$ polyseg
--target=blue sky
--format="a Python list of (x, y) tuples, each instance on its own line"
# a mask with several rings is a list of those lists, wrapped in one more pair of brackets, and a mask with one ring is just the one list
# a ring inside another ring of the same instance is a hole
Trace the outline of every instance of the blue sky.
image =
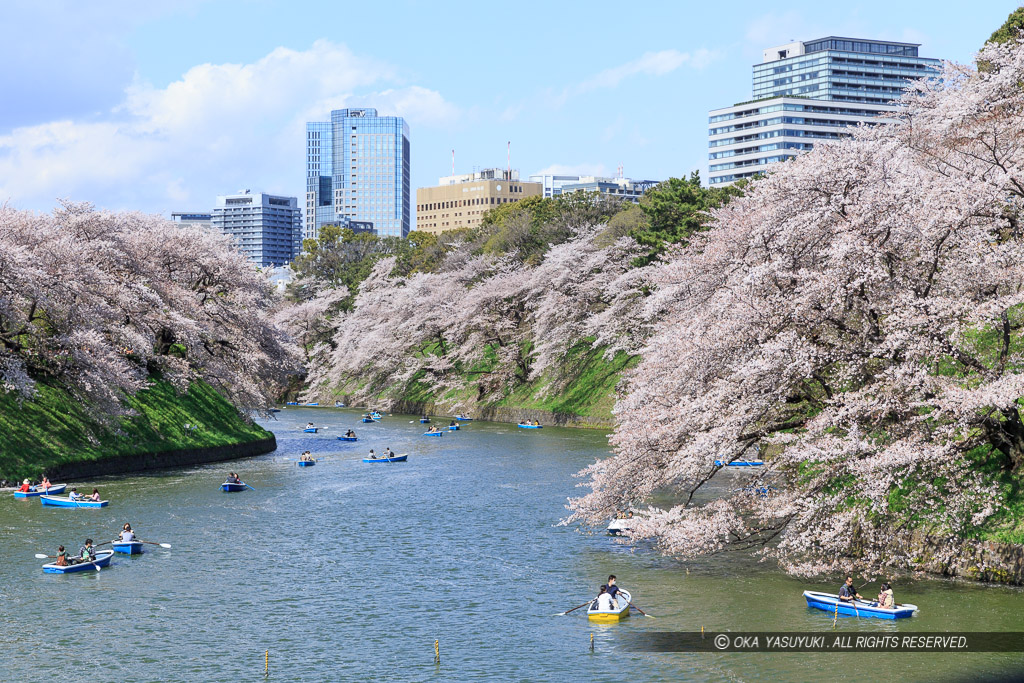
[(558, 171), (614, 175), (620, 163), (627, 177), (658, 179), (706, 170), (707, 111), (750, 98), (751, 68), (766, 46), (833, 35), (919, 42), (922, 55), (965, 62), (1019, 3), (981, 0), (969, 4), (922, 2), (645, 2), (357, 2), (206, 2), (190, 0), (142, 10), (139, 2), (15, 2), (4, 2), (6, 33), (0, 48), (0, 93), (0, 200), (22, 209), (49, 210), (58, 198), (90, 201), (101, 207), (162, 213), (212, 207), (214, 196), (244, 188), (304, 196), (304, 122), (327, 119), (330, 109), (374, 105), (384, 114), (404, 115), (411, 126), (413, 188), (432, 184), (451, 171), (451, 149), (456, 149), (456, 172), (506, 164), (506, 142), (512, 141), (512, 165), (524, 174)]

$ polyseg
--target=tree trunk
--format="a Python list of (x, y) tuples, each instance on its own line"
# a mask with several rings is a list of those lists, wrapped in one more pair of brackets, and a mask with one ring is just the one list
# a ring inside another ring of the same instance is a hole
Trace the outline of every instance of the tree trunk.
[(984, 422), (989, 442), (1006, 457), (1006, 469), (1012, 472), (1016, 472), (1024, 462), (1024, 423), (1017, 408), (1015, 407), (1000, 411), (1005, 419), (1001, 421), (990, 419)]

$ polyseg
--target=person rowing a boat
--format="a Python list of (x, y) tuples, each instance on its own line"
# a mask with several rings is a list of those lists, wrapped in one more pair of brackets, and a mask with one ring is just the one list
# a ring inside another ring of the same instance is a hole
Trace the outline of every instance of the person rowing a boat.
[(313, 461), (314, 459), (311, 454), (311, 452), (307, 450), (307, 451), (302, 454), (301, 459), (302, 461), (307, 462)]
[(119, 542), (126, 543), (131, 542), (135, 540), (135, 535), (130, 524), (126, 522), (123, 526), (122, 530), (119, 535), (121, 537), (113, 542)]
[(395, 454), (388, 446), (385, 450), (384, 455), (385, 458), (391, 458), (395, 457)]
[(314, 428), (314, 424), (312, 422), (308, 422), (305, 428), (307, 429), (311, 429)]
[(894, 595), (889, 583), (883, 582), (880, 587), (881, 591), (878, 596), (877, 607), (885, 609), (895, 609)]
[(46, 491), (52, 486), (50, 481), (47, 476), (43, 475), (40, 483), (37, 487), (37, 489), (40, 488)]
[(347, 438), (351, 438), (356, 436), (353, 430), (352, 429), (348, 429), (345, 435)]
[(77, 492), (77, 488), (73, 487), (69, 495), (69, 500), (74, 501), (82, 500), (83, 496)]
[(609, 575), (608, 580), (607, 587), (607, 591), (616, 607), (617, 609), (617, 597), (620, 590), (616, 583), (617, 580), (615, 575)]
[(859, 599), (863, 599), (853, 586), (853, 579), (850, 575), (846, 576), (844, 584), (840, 587), (838, 597), (841, 602), (849, 602), (851, 603)]
[(240, 484), (242, 483), (237, 474), (233, 472), (230, 472), (226, 480), (226, 483), (235, 484)]
[(71, 560), (71, 564), (81, 564), (95, 561), (96, 554), (93, 546), (93, 542), (91, 538), (87, 538), (84, 544), (80, 549), (80, 556)]

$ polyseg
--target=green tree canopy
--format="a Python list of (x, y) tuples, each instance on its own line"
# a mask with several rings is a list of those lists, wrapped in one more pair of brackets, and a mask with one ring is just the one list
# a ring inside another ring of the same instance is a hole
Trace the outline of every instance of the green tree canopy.
[(647, 248), (647, 254), (639, 259), (637, 265), (644, 265), (656, 259), (669, 244), (685, 242), (693, 233), (707, 228), (709, 219), (708, 212), (712, 209), (723, 205), (733, 197), (743, 195), (744, 182), (722, 188), (706, 188), (701, 185), (698, 171), (694, 171), (688, 178), (670, 178), (644, 194), (640, 202), (640, 207), (647, 220), (644, 224), (634, 229), (631, 234), (639, 243)]

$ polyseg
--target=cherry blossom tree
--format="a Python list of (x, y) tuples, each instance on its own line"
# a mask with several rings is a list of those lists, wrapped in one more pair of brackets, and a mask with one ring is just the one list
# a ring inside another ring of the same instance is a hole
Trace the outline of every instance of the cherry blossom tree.
[(206, 229), (179, 226), (153, 215), (96, 211), (88, 204), (64, 203), (51, 214), (38, 214), (0, 207), (0, 381), (4, 390), (31, 397), (36, 380), (52, 378), (93, 404), (100, 418), (124, 413), (122, 398), (142, 388), (156, 374), (183, 389), (196, 379), (212, 384), (243, 412), (267, 409), (288, 374), (297, 371), (295, 349), (267, 317), (276, 300), (269, 282), (222, 236)]
[(438, 394), (464, 387), (468, 377), (477, 387), (476, 400), (500, 397), (503, 393), (557, 366), (571, 346), (583, 342), (613, 352), (636, 346), (629, 335), (637, 323), (631, 312), (638, 308), (642, 275), (629, 264), (640, 251), (633, 239), (623, 238), (601, 247), (604, 228), (581, 218), (570, 241), (549, 248), (535, 267), (522, 262), (515, 251), (500, 256), (478, 255), (472, 243), (456, 244), (436, 272), (416, 273), (406, 277), (394, 276), (394, 259), (381, 260), (359, 289), (353, 310), (334, 319), (334, 339), (318, 347), (309, 364), (308, 397), (326, 398), (341, 385), (354, 392), (357, 400), (403, 395), (408, 382), (417, 378)]
[[(939, 79), (916, 82), (903, 98), (903, 110), (885, 124), (858, 128), (850, 140), (819, 146), (752, 185), (747, 194), (714, 211), (715, 228), (695, 236), (650, 275), (656, 292), (645, 302), (644, 319), (658, 321), (616, 406), (615, 455), (583, 471), (590, 492), (571, 501), (572, 521), (601, 524), (618, 509), (657, 499), (671, 502), (646, 508), (632, 538), (650, 538), (671, 555), (690, 557), (731, 548), (761, 548), (791, 572), (803, 574), (914, 565), (912, 537), (921, 532), (946, 538), (948, 557), (1005, 503), (999, 478), (1020, 472), (1024, 457), (1024, 423), (1019, 412), (1024, 388), (1024, 255), (1021, 216), (1024, 186), (1024, 49), (989, 45), (978, 56), (993, 68), (982, 71), (948, 63)], [(744, 478), (714, 462), (761, 457), (766, 465)]]

